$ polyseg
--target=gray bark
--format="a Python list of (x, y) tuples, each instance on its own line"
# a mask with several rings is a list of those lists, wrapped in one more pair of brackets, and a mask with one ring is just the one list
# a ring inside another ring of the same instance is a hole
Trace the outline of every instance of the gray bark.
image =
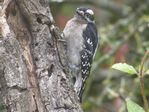
[(66, 42), (62, 41), (61, 33), (54, 25), (53, 18), (48, 4), (46, 0), (4, 0), (3, 5), (0, 10), (0, 109), (3, 109), (3, 111), (14, 112), (82, 112), (77, 96), (73, 89), (73, 87), (71, 83), (69, 74), (67, 72), (67, 65), (65, 49), (65, 43)]

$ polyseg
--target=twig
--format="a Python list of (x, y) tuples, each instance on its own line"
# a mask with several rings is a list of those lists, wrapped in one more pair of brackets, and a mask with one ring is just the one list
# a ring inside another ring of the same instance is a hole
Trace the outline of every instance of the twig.
[(141, 93), (143, 100), (145, 112), (149, 111), (148, 110), (148, 104), (147, 100), (144, 89), (144, 65), (147, 59), (148, 54), (149, 56), (149, 51), (146, 51), (146, 52), (141, 62), (141, 67), (139, 73), (140, 79), (140, 83)]

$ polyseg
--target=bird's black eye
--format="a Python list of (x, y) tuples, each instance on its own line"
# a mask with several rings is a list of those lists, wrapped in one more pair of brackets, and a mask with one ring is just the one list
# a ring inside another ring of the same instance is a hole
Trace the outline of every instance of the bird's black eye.
[(90, 17), (91, 15), (87, 13), (85, 13), (86, 18), (87, 17)]
[(93, 15), (88, 14), (90, 13), (85, 13), (85, 17), (90, 20), (93, 21), (94, 19)]

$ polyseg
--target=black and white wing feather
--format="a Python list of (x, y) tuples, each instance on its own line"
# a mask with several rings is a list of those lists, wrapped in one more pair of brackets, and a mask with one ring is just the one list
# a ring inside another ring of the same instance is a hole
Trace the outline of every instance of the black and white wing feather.
[(84, 43), (84, 47), (83, 45), (84, 49), (81, 51), (80, 55), (81, 53), (81, 64), (82, 80), (83, 86), (82, 86), (79, 96), (81, 99), (84, 88), (84, 86), (85, 82), (88, 77), (90, 73), (91, 65), (96, 49), (98, 44), (98, 38), (97, 29), (94, 23), (88, 23), (87, 27), (86, 28), (83, 32)]

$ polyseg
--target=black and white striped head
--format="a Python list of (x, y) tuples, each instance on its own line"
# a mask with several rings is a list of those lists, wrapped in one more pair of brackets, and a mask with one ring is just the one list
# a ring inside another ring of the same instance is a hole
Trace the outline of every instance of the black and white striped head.
[(94, 14), (93, 10), (92, 10), (89, 8), (81, 7), (76, 9), (76, 13), (78, 16), (79, 17), (80, 17), (86, 21), (89, 22), (94, 22)]

